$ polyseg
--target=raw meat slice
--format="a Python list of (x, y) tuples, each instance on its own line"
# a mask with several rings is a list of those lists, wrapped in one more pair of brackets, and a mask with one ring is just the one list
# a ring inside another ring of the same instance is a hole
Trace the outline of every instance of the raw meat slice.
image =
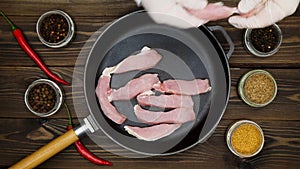
[(230, 7), (224, 6), (222, 2), (217, 2), (219, 3), (210, 3), (203, 9), (186, 9), (190, 14), (202, 20), (209, 21), (214, 21), (227, 18), (235, 13), (239, 13), (238, 9), (235, 7)]
[(161, 83), (154, 84), (153, 88), (158, 91), (165, 93), (179, 94), (182, 95), (195, 95), (205, 93), (211, 90), (211, 86), (209, 84), (209, 80), (207, 79), (203, 80), (199, 79), (195, 79), (190, 81), (182, 80), (166, 80)]
[(162, 56), (155, 50), (148, 47), (144, 47), (141, 51), (141, 52), (135, 55), (131, 55), (126, 58), (119, 63), (115, 66), (109, 68), (110, 70), (110, 74), (114, 73), (117, 74), (131, 71), (136, 70), (145, 70), (154, 67), (162, 58)]
[(140, 105), (135, 105), (134, 107), (134, 111), (137, 118), (142, 122), (147, 124), (151, 124), (170, 123), (183, 123), (187, 122), (192, 121), (195, 119), (195, 113), (193, 109), (193, 107), (188, 108), (184, 108), (182, 107), (174, 109), (170, 111), (164, 112), (157, 112), (146, 110), (139, 106)]
[(125, 130), (130, 134), (136, 137), (141, 140), (150, 141), (154, 141), (162, 138), (167, 136), (171, 134), (181, 126), (181, 124), (159, 124), (157, 125), (152, 126), (148, 127), (142, 127), (144, 128), (139, 127), (129, 126), (124, 126)]
[(122, 124), (126, 119), (126, 117), (118, 112), (116, 108), (112, 105), (108, 99), (108, 94), (110, 91), (111, 90), (109, 86), (110, 84), (111, 76), (101, 75), (98, 81), (98, 84), (96, 88), (96, 94), (97, 96), (102, 110), (105, 115), (114, 122), (118, 124)]
[(109, 96), (109, 100), (111, 101), (122, 100), (129, 100), (133, 98), (139, 94), (146, 91), (150, 90), (155, 83), (159, 82), (159, 78), (158, 78), (157, 74), (145, 74), (141, 76), (130, 81), (124, 86), (118, 89), (113, 89), (110, 94)]
[(174, 108), (185, 107), (189, 107), (189, 108), (194, 106), (194, 104), (191, 96), (183, 95), (168, 95), (162, 94), (157, 96), (152, 94), (147, 94), (143, 93), (139, 95), (138, 94), (137, 99), (138, 103), (142, 106), (153, 106), (163, 108)]

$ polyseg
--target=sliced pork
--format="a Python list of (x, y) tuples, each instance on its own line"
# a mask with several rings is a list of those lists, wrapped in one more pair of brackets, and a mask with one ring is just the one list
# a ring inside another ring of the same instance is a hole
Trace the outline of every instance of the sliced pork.
[(154, 84), (153, 88), (158, 91), (165, 93), (177, 94), (182, 95), (195, 95), (205, 93), (211, 90), (211, 86), (209, 84), (209, 80), (207, 79), (204, 80), (200, 79), (196, 79), (188, 81), (186, 80), (166, 80), (161, 83)]
[(118, 112), (116, 108), (112, 105), (108, 99), (108, 94), (110, 91), (111, 90), (109, 86), (110, 84), (111, 77), (110, 76), (102, 75), (101, 76), (98, 81), (98, 84), (96, 88), (96, 93), (102, 110), (105, 115), (114, 122), (118, 124), (122, 124), (126, 119), (126, 117)]
[(124, 127), (127, 132), (132, 135), (138, 138), (139, 139), (147, 141), (154, 141), (162, 138), (167, 136), (171, 134), (181, 126), (181, 124), (159, 124), (153, 126), (147, 127), (140, 128), (142, 127), (126, 126)]
[(155, 50), (148, 47), (144, 47), (141, 51), (141, 52), (135, 55), (131, 55), (126, 58), (116, 65), (117, 66), (111, 67), (110, 68), (109, 67), (111, 75), (113, 73), (117, 74), (131, 71), (136, 70), (145, 70), (154, 67), (162, 58), (162, 56)]
[(135, 114), (139, 121), (140, 121), (147, 124), (152, 124), (171, 123), (185, 123), (191, 121), (193, 121), (195, 118), (195, 113), (193, 109), (193, 107), (186, 108), (182, 107), (174, 109), (170, 111), (164, 112), (156, 112), (144, 109), (138, 105), (136, 105), (135, 104), (134, 109)]
[(193, 101), (191, 96), (183, 95), (164, 95), (166, 94), (156, 95), (158, 96), (151, 94), (143, 93), (139, 95), (138, 94), (137, 99), (138, 103), (142, 106), (153, 106), (163, 108), (170, 108), (189, 107), (193, 107), (194, 105)]
[(109, 97), (109, 101), (124, 100), (129, 100), (133, 98), (139, 94), (144, 92), (150, 90), (155, 83), (159, 82), (159, 78), (158, 78), (157, 74), (145, 74), (141, 76), (130, 81), (124, 86), (118, 89), (113, 89), (110, 94)]

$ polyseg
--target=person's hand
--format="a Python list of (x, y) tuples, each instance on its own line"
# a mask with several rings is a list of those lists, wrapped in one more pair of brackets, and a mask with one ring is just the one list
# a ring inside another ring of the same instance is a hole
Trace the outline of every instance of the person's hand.
[[(138, 0), (142, 3), (140, 3), (148, 13), (150, 16), (156, 23), (165, 24), (181, 28), (184, 28), (197, 27), (207, 22), (194, 16), (193, 16), (185, 9), (189, 8), (188, 9), (200, 10), (206, 7), (207, 3), (207, 0)], [(136, 2), (139, 4), (137, 0)]]
[(236, 8), (231, 8), (223, 6), (223, 3), (208, 4), (207, 0), (135, 0), (138, 5), (142, 5), (154, 21), (161, 24), (165, 24), (177, 27), (182, 28), (198, 27), (212, 20), (216, 20), (228, 17), (233, 14)]
[(281, 0), (241, 0), (238, 5), (238, 10), (240, 14), (235, 16), (230, 17), (228, 21), (232, 25), (237, 28), (262, 28), (273, 24), (294, 13), (296, 10), (300, 0), (287, 0), (289, 1)]

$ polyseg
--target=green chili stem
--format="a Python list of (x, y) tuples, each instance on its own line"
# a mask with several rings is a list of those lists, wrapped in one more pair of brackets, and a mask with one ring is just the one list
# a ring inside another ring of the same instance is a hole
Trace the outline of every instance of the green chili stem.
[(68, 106), (65, 102), (64, 104), (67, 111), (69, 120), (68, 121), (68, 126), (73, 126), (72, 117)]
[(17, 28), (13, 23), (5, 14), (1, 9), (0, 12), (1, 14), (9, 24), (11, 27), (12, 31), (16, 30)]

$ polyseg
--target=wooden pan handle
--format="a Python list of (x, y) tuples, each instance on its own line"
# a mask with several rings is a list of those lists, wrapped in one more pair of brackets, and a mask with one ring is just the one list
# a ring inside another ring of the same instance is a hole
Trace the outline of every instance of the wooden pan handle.
[(56, 154), (66, 148), (79, 139), (77, 135), (75, 133), (73, 129), (71, 129), (64, 134), (58, 137), (49, 143), (39, 149), (30, 155), (26, 157), (9, 168), (10, 169), (30, 169), (35, 167), (42, 163)]

